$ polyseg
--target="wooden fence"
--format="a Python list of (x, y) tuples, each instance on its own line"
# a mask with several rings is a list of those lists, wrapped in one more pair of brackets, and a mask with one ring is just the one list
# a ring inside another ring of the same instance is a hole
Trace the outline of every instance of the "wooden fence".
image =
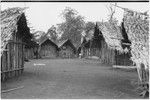
[(100, 41), (102, 42), (101, 44), (101, 48), (83, 48), (83, 57), (85, 57), (85, 58), (89, 56), (95, 56), (99, 57), (99, 59), (102, 64), (111, 65), (123, 65), (128, 66), (133, 65), (133, 63), (131, 59), (130, 59), (131, 57), (129, 53), (120, 53), (120, 52), (109, 48), (105, 42), (104, 41)]
[(115, 63), (113, 64), (118, 65), (122, 65), (129, 66), (133, 65), (133, 61), (130, 59), (131, 57), (129, 53), (120, 53), (117, 51), (115, 51)]
[(105, 41), (101, 41), (101, 48), (99, 56), (102, 64), (111, 65), (115, 64), (114, 63), (114, 54), (115, 56), (114, 50), (109, 48), (106, 43)]
[(24, 46), (25, 46), (21, 41), (19, 42), (9, 41), (1, 57), (1, 81), (3, 81), (11, 77), (20, 75), (23, 71), (24, 67)]
[(85, 57), (85, 58), (89, 56), (95, 56), (99, 57), (100, 62), (103, 64), (109, 65), (113, 65), (114, 63), (114, 56), (115, 54), (114, 50), (113, 50), (109, 48), (108, 47), (106, 43), (103, 43), (101, 48), (84, 48), (83, 51), (83, 57)]
[(87, 48), (89, 49), (84, 49), (83, 52), (84, 52), (83, 55), (85, 57), (92, 56), (96, 56), (100, 55), (100, 50), (97, 48)]
[(116, 65), (129, 66), (133, 65), (133, 62), (130, 58), (130, 57), (129, 53), (121, 53), (118, 51), (113, 50), (109, 48), (105, 45), (104, 44), (102, 49), (96, 48), (92, 48), (84, 49), (83, 52), (83, 57), (87, 58), (89, 56), (95, 56), (99, 57), (100, 62), (104, 64), (111, 65)]

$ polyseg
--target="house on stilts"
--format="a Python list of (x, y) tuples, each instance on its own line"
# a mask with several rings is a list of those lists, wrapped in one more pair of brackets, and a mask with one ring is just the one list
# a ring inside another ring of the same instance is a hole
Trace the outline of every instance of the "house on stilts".
[(73, 44), (70, 39), (65, 40), (58, 43), (59, 51), (59, 57), (64, 58), (72, 58), (76, 57), (76, 49), (74, 45)]
[(25, 8), (19, 8), (15, 7), (17, 8), (10, 8), (3, 11), (1, 11), (1, 79), (2, 81), (14, 76), (20, 75), (23, 71), (24, 67), (24, 58), (25, 52), (24, 54), (25, 46), (26, 44), (27, 46), (27, 41), (30, 41), (32, 37), (32, 36), (30, 33), (30, 31), (27, 25), (27, 22), (26, 17), (24, 12)]

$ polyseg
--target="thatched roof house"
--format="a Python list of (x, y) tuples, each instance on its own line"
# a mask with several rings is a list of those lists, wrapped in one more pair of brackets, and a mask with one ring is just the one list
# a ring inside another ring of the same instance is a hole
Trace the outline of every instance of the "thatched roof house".
[(123, 20), (124, 24), (128, 37), (131, 42), (131, 47), (132, 59), (136, 64), (141, 63), (143, 63), (145, 66), (145, 68), (148, 68), (149, 64), (148, 62), (149, 58), (148, 56), (149, 54), (149, 41), (148, 43), (149, 39), (149, 24), (148, 15), (146, 15), (139, 13), (131, 11), (125, 11), (124, 17)]
[(123, 38), (123, 36), (122, 36), (120, 27), (116, 25), (114, 25), (110, 22), (101, 22), (103, 23), (98, 23), (99, 28), (104, 38), (106, 43), (107, 43), (108, 47), (115, 50), (123, 51), (122, 47), (121, 46), (121, 41)]
[[(127, 42), (128, 44), (130, 43), (127, 39), (126, 35), (125, 31), (124, 33), (122, 27), (119, 26), (112, 21), (113, 22), (109, 21), (108, 22), (104, 22), (100, 23), (100, 22), (97, 23), (101, 32), (101, 48), (105, 50), (101, 50), (104, 52), (105, 52), (109, 53), (105, 55), (105, 53), (101, 53), (102, 58), (101, 56), (102, 61), (104, 59), (108, 59), (109, 63), (111, 60), (112, 65), (122, 65), (129, 66), (133, 64), (133, 63), (130, 59), (131, 55), (130, 54), (129, 45), (128, 47)], [(111, 58), (113, 59), (110, 59)]]
[(57, 44), (56, 44), (51, 40), (47, 37), (44, 38), (44, 39), (39, 42), (39, 54), (41, 58), (56, 58), (58, 55), (58, 48)]
[[(127, 33), (128, 37), (131, 42), (131, 52), (132, 56), (131, 58), (133, 62), (135, 62), (137, 69), (140, 81), (142, 84), (147, 85), (149, 84), (149, 55), (148, 57), (149, 53), (149, 15), (147, 13), (143, 13), (130, 10), (125, 10), (124, 15), (124, 16), (123, 20), (125, 29)], [(150, 88), (148, 87), (147, 87), (148, 89)], [(144, 92), (147, 93), (147, 92), (148, 91)], [(143, 95), (145, 95), (144, 93)]]
[(62, 41), (57, 44), (59, 49), (59, 56), (63, 58), (71, 58), (75, 57), (76, 52), (76, 48), (75, 47), (71, 41), (70, 39), (65, 39), (67, 40)]
[(57, 44), (59, 48), (60, 48), (66, 44), (69, 43), (69, 45), (73, 48), (74, 48), (75, 51), (75, 48), (73, 44), (70, 39), (66, 39), (66, 40), (61, 41)]
[[(23, 29), (19, 31), (22, 31), (22, 33), (21, 33), (23, 37), (24, 35), (24, 41), (27, 40), (25, 37), (26, 36), (30, 37), (29, 40), (31, 37), (31, 33), (30, 35), (29, 28), (25, 25), (27, 25), (25, 16), (23, 10), (24, 12), (25, 8), (10, 8), (12, 9), (8, 9), (1, 12), (1, 53), (2, 55), (3, 51), (5, 48), (9, 40), (12, 40), (12, 37), (15, 32), (17, 32), (18, 28), (21, 28), (20, 26), (19, 25), (23, 23), (24, 23), (24, 25), (20, 25), (23, 27), (22, 28)], [(26, 30), (24, 29), (23, 28), (24, 27), (26, 27)], [(27, 31), (25, 32), (27, 33), (23, 32), (23, 31)]]
[(146, 12), (144, 13), (139, 12), (130, 10), (124, 8), (124, 14), (123, 21), (124, 27), (126, 31), (129, 41), (130, 39), (131, 44), (130, 49), (131, 47), (131, 52), (132, 58), (131, 56), (132, 61), (136, 64), (140, 84), (142, 84), (141, 93), (140, 95), (144, 97), (146, 96), (149, 97), (149, 16)]
[[(26, 44), (31, 40), (32, 36), (28, 27), (27, 24), (26, 18), (24, 12), (25, 8), (12, 8), (2, 11), (1, 12), (1, 64), (2, 80), (15, 75), (19, 74), (20, 70), (21, 72), (23, 71), (24, 61), (24, 49)], [(7, 73), (8, 74), (10, 75), (8, 77)], [(12, 72), (11, 74), (8, 73)]]

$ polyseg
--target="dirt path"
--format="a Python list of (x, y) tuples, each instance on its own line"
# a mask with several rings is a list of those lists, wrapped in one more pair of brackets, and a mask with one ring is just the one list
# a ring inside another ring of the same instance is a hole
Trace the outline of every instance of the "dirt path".
[[(98, 61), (94, 61), (82, 59), (52, 59), (50, 60), (32, 60), (31, 62), (27, 62), (25, 65), (25, 69), (23, 75), (19, 77), (11, 79), (4, 83), (2, 83), (2, 90), (7, 89), (14, 88), (20, 86), (24, 86), (24, 88), (5, 93), (2, 93), (2, 98), (15, 98), (26, 99), (30, 98), (31, 99), (39, 98), (45, 99), (43, 98), (62, 99), (66, 99), (70, 98), (76, 99), (80, 98), (81, 99), (112, 99), (119, 98), (128, 99), (132, 98), (137, 99), (135, 98), (140, 98), (135, 92), (135, 86), (134, 88), (131, 84), (133, 80), (137, 80), (137, 76), (135, 72), (130, 72), (113, 69), (111, 67), (105, 66), (100, 65)], [(44, 65), (35, 65), (37, 64), (46, 64)]]

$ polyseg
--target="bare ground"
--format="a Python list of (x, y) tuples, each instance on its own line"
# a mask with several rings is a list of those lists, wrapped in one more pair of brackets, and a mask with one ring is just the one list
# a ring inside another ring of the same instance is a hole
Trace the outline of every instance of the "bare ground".
[[(132, 83), (137, 80), (137, 73), (132, 71), (127, 71), (115, 69), (109, 66), (105, 66), (98, 63), (100, 62), (96, 60), (78, 59), (46, 59), (42, 60), (30, 60), (32, 61), (26, 63), (24, 73), (19, 77), (17, 77), (10, 79), (3, 83), (1, 85), (2, 90), (4, 90), (14, 88), (21, 86), (24, 86), (24, 88), (12, 91), (6, 93), (2, 93), (1, 96), (4, 99), (11, 99), (9, 98), (18, 99), (71, 99), (135, 99), (140, 98), (136, 92), (135, 91), (136, 86)], [(36, 64), (46, 64), (44, 65), (34, 65)]]

